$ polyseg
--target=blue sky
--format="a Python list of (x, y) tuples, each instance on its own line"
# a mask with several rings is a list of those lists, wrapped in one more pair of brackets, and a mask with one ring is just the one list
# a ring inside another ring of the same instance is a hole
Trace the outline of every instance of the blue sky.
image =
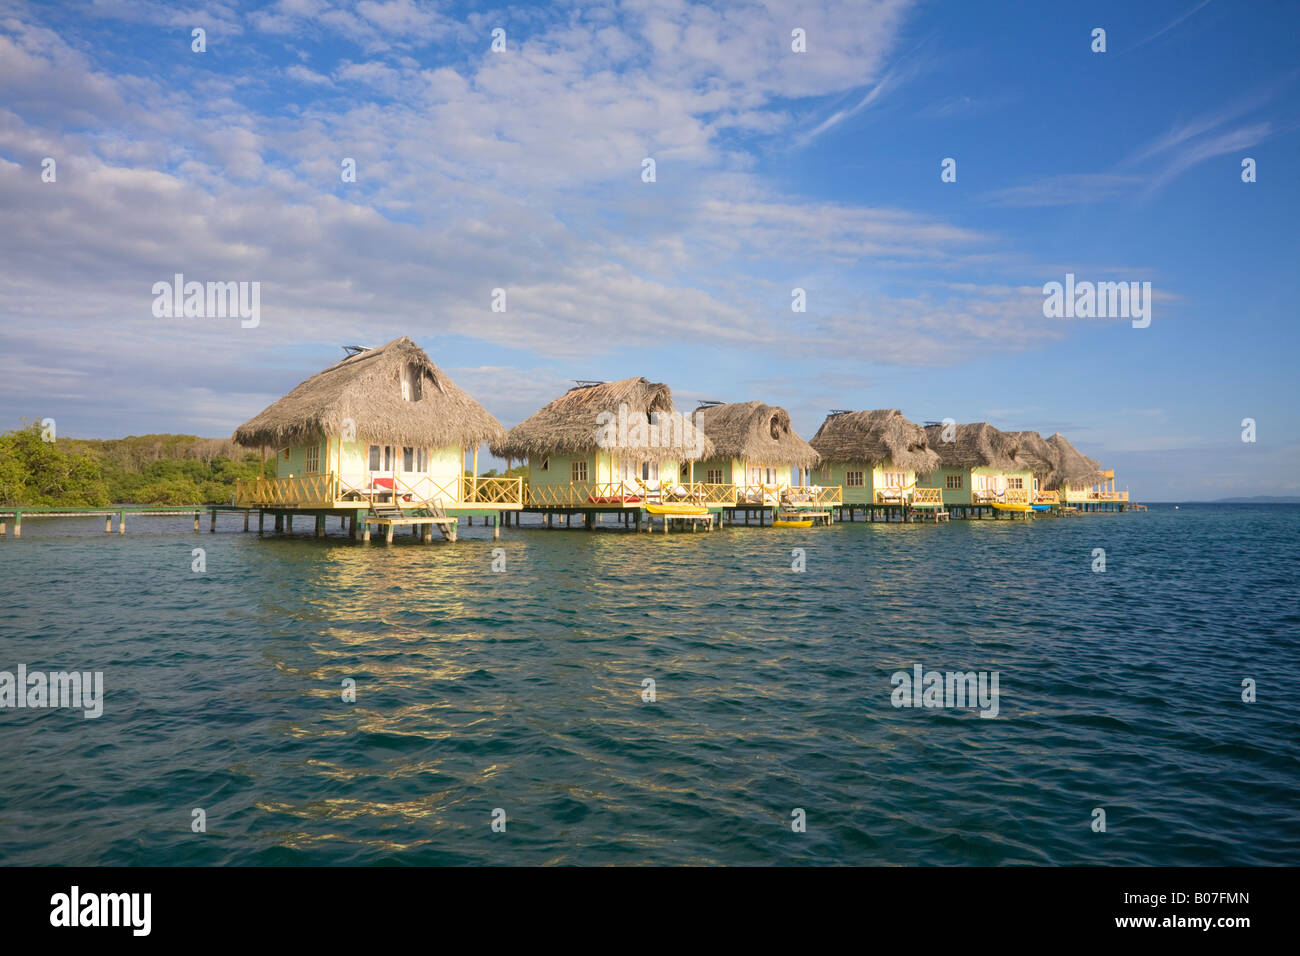
[[(62, 435), (101, 438), (163, 430), (223, 436), (353, 343), (378, 344), (405, 333), (509, 427), (580, 379), (648, 378), (669, 383), (684, 410), (700, 399), (781, 403), (808, 438), (830, 408), (900, 407), (914, 421), (950, 418), (1067, 435), (1144, 501), (1300, 493), (1300, 415), (1295, 411), (1299, 102), (1296, 5), (1189, 0), (1168, 3), (650, 2), (525, 5), (309, 0), (260, 4), (171, 4), (141, 0), (30, 4), (0, 1), (0, 427), (53, 416)], [(1154, 298), (1148, 329), (1121, 319), (1045, 319), (1042, 286), (1069, 272), (1086, 281), (1150, 281)], [(180, 271), (189, 279), (262, 283), (260, 325), (215, 318), (154, 318), (152, 286)], [(492, 289), (507, 289), (507, 313), (490, 312)], [(340, 181), (342, 158), (357, 160), (357, 182)], [(1242, 418), (1257, 420), (1257, 442), (1241, 442)], [(791, 29), (806, 30), (807, 53), (791, 52)], [(807, 312), (790, 311), (793, 288), (806, 290)], [(941, 182), (940, 162), (956, 159), (956, 182)], [(1241, 182), (1243, 158), (1256, 160), (1257, 182)], [(206, 52), (192, 51), (191, 28), (206, 29)], [(506, 51), (490, 51), (493, 28), (506, 30)], [(1091, 51), (1095, 27), (1106, 30), (1106, 53)], [(641, 181), (644, 158), (656, 160), (656, 182)], [(44, 158), (56, 159), (56, 181), (41, 181)]]

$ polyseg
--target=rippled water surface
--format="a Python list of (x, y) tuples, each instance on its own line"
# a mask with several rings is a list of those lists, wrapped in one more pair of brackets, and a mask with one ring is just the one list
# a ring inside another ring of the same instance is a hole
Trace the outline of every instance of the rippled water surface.
[[(105, 714), (95, 721), (68, 710), (0, 709), (0, 861), (11, 864), (412, 864), (837, 863), (870, 864), (1300, 864), (1300, 745), (1297, 580), (1300, 510), (1288, 506), (1182, 506), (1134, 514), (925, 526), (846, 524), (805, 531), (746, 528), (668, 535), (507, 528), (496, 543), (477, 525), (453, 544), (358, 545), (344, 539), (243, 535), (229, 516), (217, 534), (192, 534), (184, 519), (136, 519), (126, 536), (104, 535), (97, 519), (25, 521), (23, 538), (0, 538), (0, 670), (102, 670)], [(927, 669), (999, 671), (1000, 713), (892, 707), (890, 675), (920, 663)], [(193, 547), (206, 548), (207, 573), (191, 571)], [(191, 833), (192, 809), (206, 810), (207, 833)], [(1242, 679), (1258, 681), (1258, 702), (1242, 702)], [(793, 809), (807, 811), (807, 833), (791, 832)], [(790, 571), (794, 547), (806, 549), (806, 572)], [(489, 828), (494, 807), (507, 812), (506, 833)], [(343, 679), (356, 680), (356, 703), (340, 700)], [(1106, 549), (1106, 572), (1093, 572), (1093, 548)], [(642, 702), (644, 679), (656, 681), (657, 702)], [(1096, 807), (1106, 810), (1106, 833), (1091, 830)], [(493, 548), (504, 548), (506, 571), (492, 572)]]

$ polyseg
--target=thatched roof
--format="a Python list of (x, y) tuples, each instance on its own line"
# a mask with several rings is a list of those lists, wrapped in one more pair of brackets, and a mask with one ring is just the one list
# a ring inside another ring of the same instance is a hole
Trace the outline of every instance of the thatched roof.
[(1017, 447), (1015, 458), (1023, 465), (1029, 468), (1035, 477), (1039, 478), (1043, 488), (1056, 487), (1054, 480), (1057, 454), (1054, 448), (1047, 443), (1038, 432), (1030, 431), (1014, 431), (1005, 433)]
[[(1017, 459), (1016, 454), (1019, 447), (1011, 436), (986, 423), (977, 423), (948, 426), (939, 424), (926, 426), (929, 444), (938, 454), (943, 467), (966, 469), (978, 467), (988, 467), (1006, 471), (1021, 471), (1029, 468), (1028, 464)], [(943, 441), (943, 435), (945, 427), (953, 428), (953, 441)]]
[(739, 403), (726, 403), (700, 407), (695, 414), (695, 419), (715, 446), (715, 457), (738, 459), (768, 466), (794, 466), (808, 469), (817, 463), (819, 456), (813, 448), (793, 431), (789, 414), (785, 409), (755, 401)]
[(864, 462), (874, 466), (889, 463), (901, 468), (926, 475), (940, 465), (939, 455), (929, 447), (929, 437), (922, 427), (908, 420), (896, 408), (870, 411), (831, 412), (810, 442), (824, 461), (842, 463)]
[[(475, 446), (482, 442), (500, 440), (505, 428), (479, 404), (450, 380), (409, 337), (401, 337), (377, 348), (359, 352), (308, 379), (235, 431), (234, 440), (245, 447), (269, 446), (278, 448), (343, 434), (345, 419), (353, 422), (357, 441), (438, 448)], [(409, 368), (417, 372), (420, 398), (409, 402), (402, 397), (401, 379)]]
[(1066, 485), (1082, 485), (1087, 486), (1100, 483), (1103, 479), (1100, 462), (1083, 455), (1061, 433), (1056, 433), (1046, 440), (1046, 444), (1054, 451), (1053, 487), (1062, 487)]
[[(683, 436), (678, 426), (676, 442), (661, 434), (657, 441), (647, 428), (654, 418), (662, 427), (672, 420), (695, 430), (673, 407), (671, 391), (667, 385), (635, 377), (619, 381), (575, 386), (509, 431), (503, 438), (492, 442), (490, 449), (497, 457), (513, 460), (536, 460), (551, 454), (582, 455), (600, 449), (618, 456), (633, 456), (645, 460), (689, 460), (706, 457), (713, 452), (713, 445), (702, 432)], [(601, 438), (602, 429), (615, 432), (615, 440), (607, 441)]]

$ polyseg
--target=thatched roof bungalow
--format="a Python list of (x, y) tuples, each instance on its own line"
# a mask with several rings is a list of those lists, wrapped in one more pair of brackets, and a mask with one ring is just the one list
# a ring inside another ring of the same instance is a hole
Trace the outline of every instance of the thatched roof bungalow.
[(336, 494), (342, 499), (399, 484), (441, 492), (433, 496), (450, 505), (461, 502), (465, 452), (484, 442), (498, 441), (506, 435), (503, 426), (477, 402), (452, 382), (411, 339), (403, 336), (377, 348), (349, 347), (349, 356), (313, 376), (235, 430), (234, 441), (245, 446), (274, 452), (282, 491), (290, 492), (282, 502), (303, 504), (302, 494), (320, 491), (327, 482), (337, 478)]
[(681, 481), (681, 463), (698, 460), (713, 453), (713, 446), (703, 431), (674, 409), (670, 387), (638, 377), (611, 382), (579, 383), (489, 445), (494, 455), (509, 460), (528, 460), (530, 500), (537, 505), (584, 504), (640, 505), (648, 490), (655, 493), (663, 483)]
[(793, 430), (790, 416), (784, 408), (768, 405), (758, 401), (736, 403), (713, 403), (702, 405), (694, 414), (695, 420), (714, 445), (714, 453), (694, 467), (694, 476), (708, 484), (742, 486), (747, 497), (762, 501), (763, 486), (778, 497), (782, 488), (806, 485), (807, 472), (819, 461), (816, 451)]
[(918, 487), (941, 489), (944, 505), (977, 505), (1014, 502), (1027, 504), (1032, 502), (1033, 468), (1030, 463), (1031, 453), (1021, 459), (1022, 443), (1009, 434), (987, 423), (933, 424), (925, 426), (929, 445), (939, 456), (939, 467), (918, 482)]
[(902, 503), (910, 498), (910, 489), (917, 484), (918, 477), (934, 470), (939, 464), (939, 455), (929, 447), (929, 437), (922, 427), (906, 419), (898, 408), (865, 411), (832, 411), (810, 441), (822, 460), (819, 480), (842, 486), (844, 504)]
[(1100, 462), (1082, 454), (1059, 432), (1045, 440), (1053, 451), (1056, 465), (1056, 487), (1060, 489), (1065, 501), (1089, 501), (1089, 493), (1108, 492), (1115, 495), (1114, 470), (1103, 470)]

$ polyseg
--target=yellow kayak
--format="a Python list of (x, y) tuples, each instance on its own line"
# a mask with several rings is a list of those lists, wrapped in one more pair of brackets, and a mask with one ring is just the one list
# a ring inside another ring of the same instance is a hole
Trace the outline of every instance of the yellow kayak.
[(1032, 506), (1025, 504), (1011, 504), (994, 502), (992, 506), (995, 510), (1017, 512), (1028, 512), (1032, 510)]
[(645, 510), (653, 515), (664, 516), (677, 516), (704, 515), (708, 513), (707, 506), (683, 504), (648, 504), (644, 505)]
[(781, 528), (811, 528), (814, 520), (810, 517), (805, 517), (796, 513), (782, 512), (775, 515), (771, 526)]

